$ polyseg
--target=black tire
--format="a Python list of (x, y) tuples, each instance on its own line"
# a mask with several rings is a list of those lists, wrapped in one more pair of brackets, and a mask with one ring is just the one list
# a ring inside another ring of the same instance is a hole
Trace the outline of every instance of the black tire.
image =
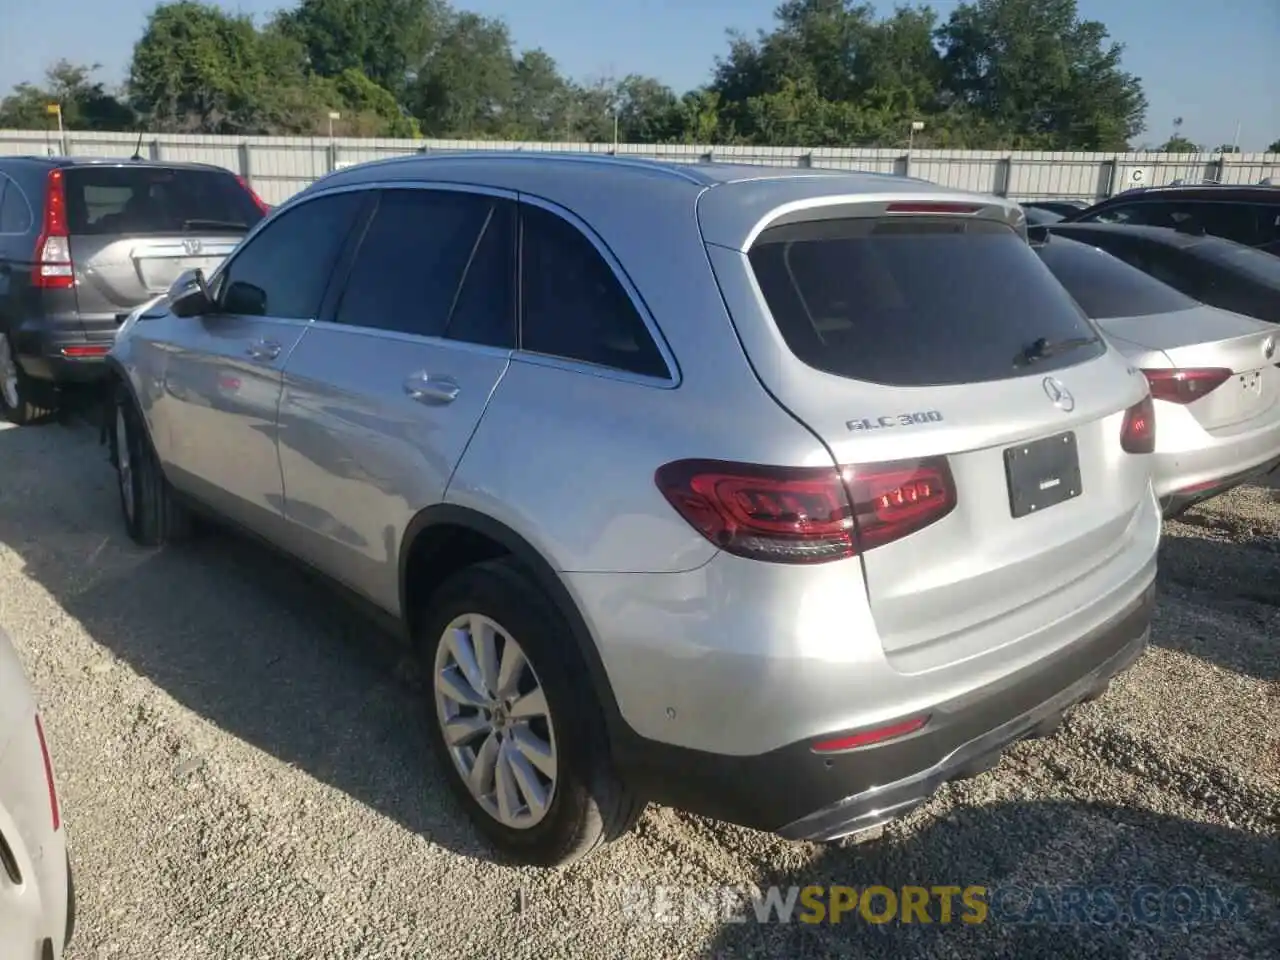
[(18, 400), (16, 405), (11, 406), (5, 397), (4, 389), (0, 389), (0, 407), (9, 423), (20, 426), (27, 426), (49, 421), (57, 410), (57, 390), (53, 384), (30, 377), (16, 360), (16, 355), (7, 334), (0, 333), (8, 350), (8, 355), (14, 359)]
[[(120, 383), (116, 388), (111, 409), (113, 419), (119, 416), (110, 429), (112, 458), (117, 474), (117, 486), (120, 496), (122, 513), (129, 536), (139, 545), (154, 547), (187, 539), (193, 531), (193, 519), (185, 506), (178, 502), (163, 472), (146, 431), (145, 424), (128, 390)], [(123, 450), (120, 433), (121, 419), (124, 427)], [(126, 475), (125, 462), (129, 468)]]
[[(555, 607), (515, 561), (505, 558), (470, 566), (450, 578), (429, 598), (416, 641), (423, 666), (428, 735), (448, 782), (477, 828), (501, 855), (521, 864), (550, 867), (571, 863), (630, 830), (643, 811), (646, 803), (624, 786), (614, 772), (604, 732), (604, 720), (588, 674), (568, 639), (568, 629)], [(462, 614), (479, 614), (497, 623), (517, 641), (543, 688), (555, 733), (557, 761), (556, 786), (545, 818), (529, 828), (513, 828), (498, 821), (473, 797), (447, 747), (437, 715), (435, 685), (436, 652), (447, 626)]]

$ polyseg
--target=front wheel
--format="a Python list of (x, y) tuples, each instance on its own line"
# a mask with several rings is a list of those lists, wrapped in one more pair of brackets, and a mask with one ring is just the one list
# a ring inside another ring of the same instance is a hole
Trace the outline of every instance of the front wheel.
[(450, 784), (479, 829), (503, 855), (529, 865), (556, 866), (572, 862), (632, 827), (645, 804), (623, 787), (611, 768), (599, 706), (560, 617), (522, 570), (510, 560), (496, 560), (467, 568), (448, 580), (431, 599), (419, 641), (430, 704), (427, 712), (430, 737)]
[(145, 546), (158, 546), (185, 538), (192, 530), (192, 518), (184, 506), (177, 501), (163, 473), (145, 430), (144, 423), (130, 395), (123, 385), (119, 385), (115, 393), (112, 415), (112, 452), (116, 467), (121, 506), (127, 532), (136, 543)]

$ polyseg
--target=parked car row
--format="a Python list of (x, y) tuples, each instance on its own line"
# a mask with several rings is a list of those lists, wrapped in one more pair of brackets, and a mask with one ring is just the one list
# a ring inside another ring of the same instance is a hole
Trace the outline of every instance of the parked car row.
[[(924, 802), (941, 784), (986, 770), (1014, 740), (1050, 733), (1074, 705), (1096, 696), (1145, 649), (1162, 518), (1280, 463), (1280, 384), (1271, 287), (1256, 250), (1187, 231), (1062, 221), (1036, 228), (1016, 202), (883, 175), (577, 156), (484, 153), (396, 159), (339, 170), (268, 212), (245, 185), (218, 168), (111, 161), (0, 160), (0, 205), (16, 228), (0, 237), (0, 374), (11, 419), (25, 425), (57, 398), (35, 388), (67, 376), (100, 378), (124, 527), (138, 544), (155, 547), (195, 536), (210, 521), (244, 531), (321, 575), (417, 653), (426, 679), (424, 716), (442, 771), (479, 828), (505, 855), (537, 865), (569, 862), (629, 829), (649, 801), (810, 841), (862, 836)], [(1148, 250), (1164, 246), (1185, 259), (1161, 277)], [(1215, 265), (1214, 282), (1193, 281), (1191, 262)], [(33, 931), (50, 938), (62, 915), (55, 908)]]

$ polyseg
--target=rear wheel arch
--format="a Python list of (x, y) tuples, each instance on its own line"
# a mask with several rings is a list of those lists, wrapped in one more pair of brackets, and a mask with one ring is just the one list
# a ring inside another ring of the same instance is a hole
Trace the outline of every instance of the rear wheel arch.
[(515, 559), (549, 599), (568, 627), (573, 645), (587, 671), (602, 709), (612, 744), (616, 743), (623, 725), (614, 694), (594, 639), (576, 603), (554, 568), (526, 539), (503, 523), (472, 509), (450, 504), (438, 504), (423, 509), (410, 522), (402, 539), (399, 562), (400, 606), (406, 635), (413, 638), (422, 609), (410, 596), (415, 583), (425, 580), (433, 586), (452, 573), (471, 565), (505, 556)]

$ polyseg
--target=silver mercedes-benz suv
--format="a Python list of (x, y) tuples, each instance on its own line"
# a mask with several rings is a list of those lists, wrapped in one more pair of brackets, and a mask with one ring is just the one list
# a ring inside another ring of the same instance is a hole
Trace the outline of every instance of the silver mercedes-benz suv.
[(125, 321), (108, 361), (119, 380), (109, 422), (125, 520), (134, 539), (153, 546), (190, 532), (202, 514), (243, 527), (341, 585), (415, 645), (428, 678), (427, 721), (447, 778), (502, 853), (538, 865), (567, 862), (627, 829), (650, 800), (795, 838), (825, 840), (866, 832), (925, 800), (942, 782), (986, 769), (1012, 740), (1051, 731), (1067, 707), (1097, 694), (1147, 643), (1160, 518), (1149, 475), (1155, 425), (1146, 380), (1111, 349), (1032, 251), (1016, 204), (904, 178), (854, 173), (549, 155), (491, 153), (379, 161), (331, 174), (272, 212), (209, 278), (193, 271)]

